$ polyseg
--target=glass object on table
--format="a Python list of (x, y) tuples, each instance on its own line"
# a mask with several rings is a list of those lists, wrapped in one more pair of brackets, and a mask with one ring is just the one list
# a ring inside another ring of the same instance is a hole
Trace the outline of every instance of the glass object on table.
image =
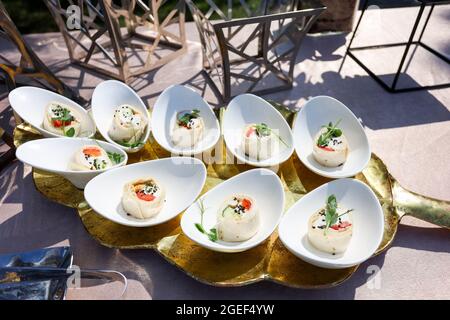
[[(0, 255), (0, 300), (61, 300), (66, 298), (67, 293), (72, 296), (79, 297), (86, 299), (92, 298), (92, 286), (100, 284), (108, 283), (108, 290), (95, 290), (95, 298), (108, 299), (116, 299), (122, 297), (127, 287), (127, 280), (125, 276), (119, 272), (110, 270), (95, 270), (81, 269), (72, 264), (73, 260), (73, 255), (70, 247), (55, 247), (51, 248), (40, 249), (28, 252), (8, 254)], [(123, 284), (117, 289), (116, 285), (117, 281)], [(73, 290), (79, 291), (75, 295), (69, 293)], [(91, 285), (84, 285), (87, 281)]]

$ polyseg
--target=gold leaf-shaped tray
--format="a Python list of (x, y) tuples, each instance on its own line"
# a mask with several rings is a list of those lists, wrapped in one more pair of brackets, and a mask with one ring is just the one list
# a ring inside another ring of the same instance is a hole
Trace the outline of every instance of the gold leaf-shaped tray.
[[(36, 188), (50, 200), (76, 209), (87, 231), (94, 238), (104, 246), (123, 249), (133, 249), (146, 248), (156, 250), (169, 262), (199, 281), (216, 286), (241, 286), (266, 279), (288, 286), (302, 288), (318, 288), (335, 286), (349, 278), (356, 270), (358, 266), (336, 270), (319, 268), (297, 258), (284, 247), (278, 237), (277, 231), (273, 233), (269, 239), (253, 249), (240, 253), (228, 254), (211, 251), (200, 246), (190, 240), (183, 234), (179, 224), (181, 214), (175, 218), (161, 225), (143, 228), (136, 228), (119, 225), (102, 217), (93, 211), (84, 200), (83, 191), (77, 189), (65, 179), (57, 175), (33, 169), (33, 178)], [(374, 190), (383, 207), (385, 218), (385, 230), (383, 240), (376, 254), (386, 249), (393, 240), (400, 220), (405, 215), (411, 215), (446, 228), (450, 228), (450, 202), (441, 201), (417, 195), (402, 188), (390, 174), (381, 160), (373, 154), (368, 165), (356, 178), (364, 182)], [(330, 180), (312, 173), (302, 164), (295, 154), (279, 167), (278, 174), (283, 183), (286, 196), (286, 210), (305, 194)], [(207, 164), (208, 175), (202, 194), (229, 178), (252, 167), (240, 164)], [(129, 163), (162, 158), (170, 156), (151, 137), (141, 152), (129, 156)], [(29, 126), (21, 124), (15, 130), (14, 137), (16, 145), (41, 137)], [(291, 123), (294, 114), (276, 104), (276, 106)], [(226, 149), (220, 140), (224, 154)]]

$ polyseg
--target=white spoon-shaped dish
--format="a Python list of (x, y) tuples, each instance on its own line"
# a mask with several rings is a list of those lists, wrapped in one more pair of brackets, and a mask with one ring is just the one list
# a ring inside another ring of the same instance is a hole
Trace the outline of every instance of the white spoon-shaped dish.
[[(258, 245), (268, 238), (275, 230), (281, 218), (284, 206), (285, 198), (281, 182), (277, 175), (272, 171), (267, 169), (252, 169), (229, 179), (209, 191), (189, 207), (183, 215), (181, 221), (181, 228), (186, 236), (201, 246), (214, 251), (229, 253), (234, 253), (248, 250)], [(249, 196), (254, 199), (259, 211), (260, 219), (260, 226), (258, 232), (251, 238), (245, 241), (239, 242), (227, 242), (219, 240), (215, 242), (210, 241), (208, 237), (197, 229), (195, 224), (201, 222), (201, 215), (200, 204), (203, 203), (205, 210), (203, 214), (203, 228), (208, 231), (216, 226), (217, 220), (217, 213), (223, 202), (229, 197), (236, 194), (241, 194)]]
[[(284, 215), (279, 226), (279, 237), (288, 250), (298, 257), (307, 262), (320, 267), (333, 269), (346, 268), (362, 263), (373, 255), (380, 244), (382, 240), (384, 228), (384, 216), (380, 203), (371, 189), (363, 183), (357, 180), (348, 178), (333, 181), (323, 185), (307, 194), (294, 204)], [(334, 255), (320, 251), (311, 245), (307, 237), (308, 221), (313, 214), (325, 206), (326, 200), (331, 194), (335, 194), (339, 206), (348, 209), (355, 209), (352, 213), (353, 219), (353, 234), (347, 250), (342, 254)]]
[[(123, 225), (135, 227), (144, 227), (157, 225), (165, 222), (175, 217), (193, 203), (203, 188), (206, 178), (206, 169), (204, 164), (198, 159), (186, 157), (173, 157), (162, 159), (149, 161), (128, 165), (122, 168), (107, 172), (95, 178), (88, 183), (84, 191), (85, 198), (91, 208), (104, 217), (112, 221)], [(124, 185), (129, 182), (135, 180), (150, 177), (156, 179), (164, 188), (166, 193), (164, 206), (157, 216), (147, 219), (138, 219), (127, 215), (122, 206), (121, 200), (122, 198)]]
[[(343, 104), (334, 98), (326, 96), (319, 96), (311, 99), (302, 107), (298, 113), (294, 122), (293, 129), (295, 148), (298, 157), (307, 168), (319, 175), (331, 178), (341, 178), (354, 176), (366, 167), (371, 157), (371, 152), (368, 139), (362, 126), (354, 114)], [(349, 150), (345, 163), (338, 167), (327, 167), (323, 166), (316, 161), (313, 156), (313, 152), (314, 138), (322, 126), (331, 122), (335, 123), (340, 119), (339, 127), (348, 140)]]
[[(223, 123), (223, 132), (226, 145), (228, 149), (241, 163), (245, 163), (259, 167), (267, 167), (277, 165), (287, 160), (292, 154), (294, 149), (292, 132), (288, 124), (281, 114), (271, 105), (263, 99), (252, 94), (243, 94), (234, 98), (229, 104), (225, 112)], [(276, 130), (276, 132), (285, 144), (279, 141), (279, 152), (264, 160), (253, 159), (246, 155), (241, 145), (243, 132), (246, 126), (253, 123), (266, 123), (272, 130)]]
[[(40, 139), (27, 142), (19, 146), (16, 151), (17, 158), (24, 163), (29, 165), (34, 168), (58, 174), (62, 176), (68, 180), (78, 188), (83, 189), (88, 182), (96, 176), (106, 171), (125, 165), (128, 160), (128, 156), (124, 151), (109, 143), (97, 140), (85, 138), (52, 138), (48, 139)], [(122, 155), (122, 161), (107, 169), (92, 171), (80, 171), (68, 170), (68, 166), (72, 159), (74, 153), (85, 145), (98, 145), (108, 152), (117, 153)]]
[(86, 110), (78, 104), (67, 98), (51, 91), (35, 87), (26, 86), (17, 88), (11, 91), (8, 96), (10, 104), (13, 109), (23, 120), (31, 125), (41, 134), (46, 138), (53, 137), (62, 137), (43, 128), (43, 124), (46, 108), (50, 102), (58, 102), (70, 106), (77, 111), (81, 118), (81, 128), (79, 137), (85, 137), (89, 138), (95, 135), (96, 129), (93, 121)]
[[(151, 125), (148, 111), (144, 103), (134, 90), (122, 82), (115, 80), (108, 80), (101, 83), (95, 88), (92, 98), (92, 115), (98, 130), (105, 139), (106, 140), (124, 150), (128, 153), (132, 153), (140, 151), (149, 137)], [(147, 121), (147, 126), (144, 134), (141, 139), (142, 143), (140, 146), (133, 148), (124, 146), (111, 139), (108, 132), (112, 124), (115, 111), (119, 105), (127, 104), (133, 106), (143, 114)]]
[[(152, 120), (151, 120), (154, 138), (164, 149), (175, 155), (193, 155), (202, 153), (213, 148), (216, 144), (220, 137), (220, 130), (219, 123), (211, 107), (198, 93), (191, 89), (180, 85), (174, 85), (164, 90), (157, 100), (152, 111)], [(191, 148), (181, 148), (173, 144), (171, 136), (176, 121), (176, 117), (179, 112), (196, 109), (200, 110), (200, 115), (203, 119), (205, 128), (202, 136), (198, 142)]]

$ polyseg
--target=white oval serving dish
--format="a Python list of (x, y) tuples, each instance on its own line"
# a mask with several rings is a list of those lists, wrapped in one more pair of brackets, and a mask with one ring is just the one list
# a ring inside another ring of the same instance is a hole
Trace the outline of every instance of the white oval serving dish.
[[(371, 156), (370, 146), (366, 135), (364, 129), (354, 114), (343, 104), (339, 101), (331, 97), (325, 96), (318, 96), (309, 100), (299, 111), (294, 122), (293, 129), (294, 142), (296, 153), (303, 164), (309, 169), (319, 175), (330, 178), (340, 178), (351, 177), (362, 171), (367, 165)], [(338, 167), (326, 167), (321, 165), (314, 159), (313, 152), (314, 138), (320, 130), (322, 126), (331, 122), (335, 123), (340, 119), (341, 121), (339, 125), (348, 141), (349, 151), (345, 163)]]
[[(193, 203), (201, 191), (206, 179), (206, 169), (204, 164), (198, 159), (186, 157), (173, 157), (136, 163), (104, 173), (91, 180), (87, 185), (84, 191), (85, 198), (89, 205), (99, 214), (112, 221), (123, 225), (135, 227), (144, 227), (157, 225), (165, 222), (175, 217)], [(127, 215), (122, 206), (121, 202), (124, 184), (137, 179), (151, 177), (157, 180), (165, 189), (166, 195), (165, 197), (166, 201), (160, 213), (152, 218), (146, 219), (138, 219)]]
[[(140, 151), (149, 137), (151, 129), (150, 117), (147, 108), (142, 100), (132, 88), (122, 82), (115, 80), (108, 80), (98, 84), (93, 93), (92, 100), (92, 115), (98, 130), (105, 139), (128, 153), (134, 153)], [(147, 122), (147, 126), (142, 139), (143, 144), (134, 148), (124, 146), (116, 142), (109, 137), (108, 131), (111, 127), (115, 111), (119, 105), (127, 104), (132, 106), (139, 110), (146, 118)]]
[[(215, 251), (229, 253), (242, 252), (250, 249), (258, 245), (268, 238), (275, 230), (281, 218), (284, 207), (285, 197), (280, 179), (273, 171), (261, 168), (262, 169), (254, 169), (244, 172), (225, 181), (207, 192), (188, 208), (183, 215), (181, 221), (181, 227), (185, 235), (193, 241), (205, 248)], [(201, 216), (200, 203), (203, 203), (205, 210), (203, 214), (203, 223), (205, 230), (209, 230), (214, 227), (217, 221), (217, 212), (225, 199), (235, 194), (241, 194), (249, 196), (253, 198), (259, 210), (260, 218), (260, 228), (256, 234), (251, 238), (245, 241), (239, 242), (227, 242), (219, 240), (215, 242), (210, 241), (206, 235), (202, 233), (196, 228), (195, 224), (201, 222)]]
[[(380, 203), (371, 189), (365, 184), (357, 180), (348, 178), (335, 180), (321, 186), (302, 197), (284, 215), (279, 226), (279, 237), (288, 250), (301, 259), (316, 266), (333, 269), (346, 268), (362, 263), (373, 255), (382, 241), (384, 229), (384, 216)], [(353, 234), (347, 250), (342, 254), (333, 255), (329, 253), (322, 252), (312, 246), (307, 237), (308, 221), (313, 214), (325, 206), (326, 200), (332, 193), (336, 196), (338, 204), (344, 208), (353, 209)]]
[[(82, 189), (92, 179), (96, 176), (104, 172), (118, 167), (123, 166), (127, 163), (128, 157), (126, 153), (122, 150), (113, 145), (103, 141), (85, 138), (51, 138), (47, 139), (40, 139), (27, 142), (19, 146), (16, 151), (16, 156), (20, 161), (29, 165), (34, 168), (58, 174), (62, 176), (68, 180), (78, 188)], [(80, 171), (68, 170), (68, 166), (75, 152), (85, 145), (98, 145), (106, 151), (120, 154), (124, 157), (121, 162), (108, 169), (92, 171)]]
[[(266, 167), (275, 166), (287, 160), (292, 155), (294, 148), (293, 136), (290, 128), (288, 124), (281, 114), (271, 105), (263, 99), (252, 94), (243, 94), (234, 98), (229, 104), (225, 112), (223, 122), (223, 133), (225, 142), (228, 149), (240, 162), (249, 164), (253, 166), (262, 167)], [(241, 146), (241, 142), (243, 131), (246, 126), (253, 123), (266, 123), (271, 129), (276, 130), (281, 139), (288, 145), (286, 146), (280, 141), (279, 143), (280, 149), (278, 153), (267, 159), (263, 160), (253, 159), (246, 155)]]
[(10, 92), (8, 97), (10, 104), (13, 109), (24, 121), (28, 123), (46, 138), (57, 137), (62, 137), (43, 128), (43, 123), (46, 110), (47, 107), (50, 102), (58, 102), (70, 106), (76, 110), (81, 117), (81, 128), (79, 137), (85, 137), (89, 138), (95, 135), (96, 130), (94, 122), (85, 109), (75, 102), (63, 96), (48, 90), (40, 88), (28, 86), (24, 86), (15, 89)]
[[(187, 87), (179, 85), (173, 85), (163, 91), (157, 100), (152, 110), (152, 125), (153, 135), (158, 144), (174, 155), (193, 155), (202, 153), (213, 148), (217, 143), (220, 137), (220, 130), (219, 123), (210, 105), (195, 91)], [(203, 119), (205, 128), (201, 139), (191, 148), (181, 148), (173, 144), (171, 140), (171, 133), (175, 124), (177, 114), (181, 111), (198, 109)]]

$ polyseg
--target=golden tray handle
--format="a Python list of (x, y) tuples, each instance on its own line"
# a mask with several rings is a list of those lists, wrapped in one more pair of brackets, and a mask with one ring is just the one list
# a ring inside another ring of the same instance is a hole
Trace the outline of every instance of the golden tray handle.
[(400, 217), (407, 215), (412, 216), (421, 220), (449, 229), (450, 227), (450, 202), (431, 198), (409, 191), (402, 187), (396, 180), (392, 178), (394, 182), (393, 186), (394, 204)]

